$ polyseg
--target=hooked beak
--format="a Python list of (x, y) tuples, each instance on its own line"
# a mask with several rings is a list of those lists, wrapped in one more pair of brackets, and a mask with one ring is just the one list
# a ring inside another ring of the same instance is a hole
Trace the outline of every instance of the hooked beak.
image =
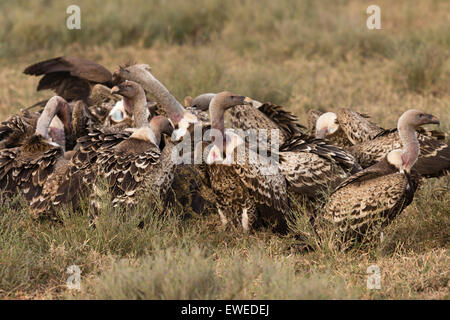
[(435, 124), (440, 125), (440, 121), (439, 118), (438, 118), (435, 116), (430, 114), (429, 116), (430, 118), (430, 122), (428, 123), (433, 124)]
[(323, 128), (317, 131), (316, 132), (316, 138), (320, 139), (324, 139), (328, 134), (328, 130), (327, 128)]
[(244, 106), (245, 105), (248, 105), (253, 106), (252, 99), (248, 97), (245, 97), (243, 101)]
[(111, 89), (111, 94), (120, 94), (121, 89), (120, 85), (117, 85), (112, 88)]

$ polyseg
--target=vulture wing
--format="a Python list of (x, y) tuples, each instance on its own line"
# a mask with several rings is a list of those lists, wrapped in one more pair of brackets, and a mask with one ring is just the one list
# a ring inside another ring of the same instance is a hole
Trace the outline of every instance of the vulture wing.
[(346, 134), (348, 138), (352, 144), (356, 144), (371, 140), (385, 130), (374, 123), (368, 120), (369, 116), (361, 113), (355, 112), (349, 109), (344, 108), (337, 111), (337, 116), (340, 126)]

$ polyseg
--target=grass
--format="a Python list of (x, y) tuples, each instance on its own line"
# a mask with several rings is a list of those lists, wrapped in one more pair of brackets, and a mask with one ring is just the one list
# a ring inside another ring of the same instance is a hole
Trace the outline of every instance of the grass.
[[(306, 123), (306, 113), (311, 107), (331, 111), (344, 106), (372, 115), (374, 121), (387, 128), (395, 127), (399, 114), (409, 108), (421, 109), (439, 116), (442, 130), (449, 132), (450, 115), (449, 66), (450, 31), (447, 24), (450, 6), (447, 1), (378, 1), (382, 16), (382, 30), (368, 31), (365, 27), (367, 5), (357, 1), (284, 1), (280, 4), (272, 1), (140, 1), (1, 1), (0, 6), (0, 119), (49, 96), (50, 92), (34, 92), (38, 80), (20, 73), (30, 63), (62, 54), (79, 55), (97, 61), (112, 70), (130, 60), (149, 64), (155, 74), (181, 102), (186, 95), (226, 90), (283, 105)], [(449, 299), (449, 247), (450, 179), (446, 178), (428, 180), (417, 193), (414, 202), (384, 231), (385, 239), (379, 246), (358, 248), (343, 252), (325, 244), (319, 245), (309, 229), (300, 209), (295, 209), (290, 233), (284, 237), (263, 229), (246, 236), (235, 230), (226, 234), (220, 229), (217, 215), (193, 216), (183, 213), (181, 207), (172, 208), (164, 214), (155, 214), (144, 199), (137, 211), (125, 213), (106, 204), (94, 228), (89, 225), (89, 217), (85, 209), (72, 215), (68, 209), (60, 212), (62, 224), (46, 221), (33, 221), (20, 197), (4, 203), (0, 209), (0, 297), (7, 299), (137, 299), (184, 298), (207, 299)], [(79, 3), (82, 11), (82, 31), (70, 31), (65, 28), (66, 6)], [(82, 270), (80, 292), (66, 289), (67, 267), (74, 264)], [(374, 264), (381, 268), (381, 290), (368, 290), (366, 269)], [(316, 251), (305, 251), (298, 238), (308, 234), (309, 245)]]

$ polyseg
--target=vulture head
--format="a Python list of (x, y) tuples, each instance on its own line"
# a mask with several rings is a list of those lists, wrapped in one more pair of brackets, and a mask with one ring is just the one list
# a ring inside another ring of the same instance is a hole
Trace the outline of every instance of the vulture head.
[(167, 89), (161, 82), (152, 75), (150, 67), (145, 64), (135, 64), (124, 67), (120, 67), (118, 71), (116, 71), (116, 75), (122, 77), (120, 78), (137, 82), (149, 93), (156, 98), (157, 102), (161, 105), (170, 119), (177, 128), (174, 132), (173, 136), (173, 140), (178, 141), (187, 133), (188, 129), (192, 124), (197, 122), (197, 117), (184, 108)]
[(420, 147), (416, 131), (420, 126), (428, 124), (435, 124), (439, 125), (440, 123), (439, 119), (435, 116), (415, 109), (410, 109), (402, 114), (398, 121), (397, 127), (400, 138), (402, 142), (402, 149), (397, 149), (390, 152), (387, 156), (388, 162), (397, 167), (400, 171), (409, 173), (419, 157)]
[(322, 114), (322, 115), (318, 117), (315, 128), (315, 134), (316, 138), (324, 139), (325, 138), (330, 135), (334, 134), (339, 129), (339, 125), (336, 114), (332, 112), (327, 112)]
[(125, 106), (123, 100), (120, 100), (115, 104), (108, 114), (108, 115), (105, 120), (106, 124), (112, 123), (110, 124), (116, 124), (120, 123), (126, 119), (130, 118), (129, 113), (125, 108)]
[[(42, 112), (37, 122), (35, 134), (42, 136), (46, 140), (58, 142), (58, 144), (64, 146), (64, 134), (70, 134), (72, 130), (71, 117), (71, 108), (65, 99), (59, 96), (55, 96), (49, 99)], [(53, 121), (56, 115), (62, 121)], [(62, 124), (62, 128), (58, 125), (56, 123)], [(54, 125), (52, 128), (52, 122)]]
[[(145, 92), (141, 85), (133, 81), (127, 80), (115, 86), (111, 89), (111, 93), (120, 95), (123, 97), (122, 102), (122, 106), (119, 104), (116, 109), (111, 110), (118, 120), (126, 113), (132, 114), (134, 116), (136, 128), (148, 123), (149, 111), (147, 107), (147, 102)], [(123, 116), (122, 120), (125, 118)]]
[(194, 99), (190, 96), (186, 96), (184, 99), (184, 105), (186, 108), (194, 106), (193, 105), (193, 101)]

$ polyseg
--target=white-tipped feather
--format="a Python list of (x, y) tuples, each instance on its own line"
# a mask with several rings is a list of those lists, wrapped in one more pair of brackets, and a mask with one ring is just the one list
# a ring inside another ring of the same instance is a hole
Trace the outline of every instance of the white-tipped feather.
[(316, 126), (316, 134), (325, 130), (328, 133), (325, 135), (330, 135), (334, 133), (339, 129), (339, 125), (336, 120), (337, 120), (337, 116), (335, 113), (331, 112), (327, 112), (323, 114), (317, 119)]

